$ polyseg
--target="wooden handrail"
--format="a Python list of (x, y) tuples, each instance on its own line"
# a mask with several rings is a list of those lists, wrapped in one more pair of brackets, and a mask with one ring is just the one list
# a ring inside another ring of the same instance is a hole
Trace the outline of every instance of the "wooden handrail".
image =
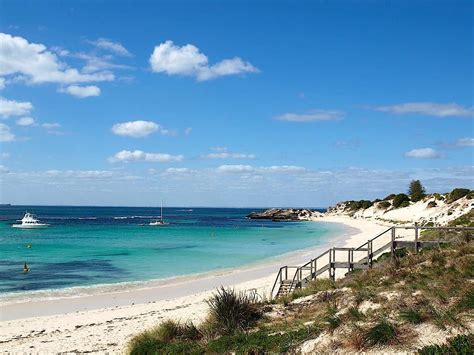
[[(285, 281), (289, 281), (288, 274), (288, 269), (296, 269), (289, 285), (289, 293), (298, 287), (298, 284), (302, 285), (303, 280), (313, 279), (325, 272), (329, 270), (329, 275), (334, 278), (336, 268), (346, 268), (350, 271), (354, 269), (354, 265), (359, 268), (372, 267), (372, 258), (390, 247), (393, 256), (397, 244), (404, 245), (408, 245), (415, 244), (415, 250), (418, 251), (419, 244), (417, 236), (419, 230), (455, 230), (474, 231), (474, 227), (433, 227), (411, 226), (402, 227), (400, 226), (392, 226), (356, 248), (342, 247), (334, 247), (329, 249), (301, 266), (284, 266), (280, 268), (274, 283), (270, 296), (274, 298), (274, 292), (279, 281), (279, 287), (275, 296), (279, 294), (283, 281), (283, 269), (285, 272)], [(405, 241), (407, 242), (400, 242), (396, 241), (396, 229), (415, 229), (415, 242)], [(377, 250), (373, 251), (373, 241), (385, 234), (391, 230), (391, 237), (389, 242), (381, 246)], [(346, 251), (348, 255), (346, 262), (335, 262), (335, 251)], [(366, 251), (368, 255), (354, 263), (354, 251)], [(321, 258), (329, 253), (329, 262), (318, 268), (317, 260)], [(310, 271), (310, 275), (303, 277), (303, 271)], [(445, 241), (438, 240), (438, 244)]]
[(368, 240), (369, 241), (371, 242), (383, 235), (393, 229), (395, 227), (391, 227), (386, 230), (382, 232), (373, 238)]

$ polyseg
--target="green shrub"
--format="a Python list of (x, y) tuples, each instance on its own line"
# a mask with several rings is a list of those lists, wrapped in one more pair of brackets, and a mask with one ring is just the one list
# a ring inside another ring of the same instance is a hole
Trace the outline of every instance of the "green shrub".
[(410, 204), (410, 202), (408, 201), (404, 201), (399, 205), (399, 209), (400, 208), (408, 207)]
[(331, 332), (333, 331), (340, 326), (342, 322), (341, 318), (337, 315), (337, 306), (334, 302), (334, 304), (328, 303), (326, 312), (324, 316), (323, 317), (323, 321), (327, 324), (328, 328)]
[(467, 335), (459, 335), (453, 338), (449, 339), (448, 343), (443, 345), (431, 345), (418, 349), (418, 354), (423, 355), (438, 355), (453, 354), (451, 355), (471, 354), (473, 353), (474, 345), (474, 334), (469, 334)]
[(437, 207), (437, 203), (434, 201), (430, 201), (427, 205), (428, 208), (432, 208)]
[(412, 308), (407, 308), (409, 309), (402, 310), (399, 315), (401, 319), (414, 324), (418, 324), (423, 322), (423, 318), (422, 314), (418, 311)]
[(409, 204), (410, 200), (408, 196), (405, 194), (401, 193), (401, 194), (396, 195), (393, 200), (393, 204), (394, 208), (405, 207), (401, 205), (403, 204)]
[(380, 321), (366, 331), (364, 335), (364, 344), (369, 347), (377, 345), (387, 345), (392, 343), (396, 340), (397, 334), (397, 330), (393, 324), (384, 319)]
[(393, 200), (396, 196), (396, 194), (391, 194), (387, 196), (383, 199), (386, 201), (389, 200)]
[(249, 329), (252, 326), (262, 317), (262, 313), (257, 305), (251, 301), (247, 295), (241, 292), (237, 293), (232, 289), (228, 289), (221, 287), (207, 302), (210, 308), (208, 321), (209, 325), (213, 327), (217, 334), (222, 335), (231, 335), (236, 331)]
[(379, 203), (378, 206), (379, 207), (385, 209), (389, 209), (387, 208), (391, 207), (391, 203), (388, 201), (383, 201)]
[(247, 354), (281, 354), (289, 352), (290, 349), (300, 344), (307, 339), (315, 338), (321, 331), (319, 327), (310, 326), (294, 329), (287, 329), (283, 334), (272, 332), (270, 335), (268, 331), (262, 329), (249, 333), (238, 332), (233, 335), (223, 336), (208, 343), (206, 353), (213, 354), (226, 354), (230, 353)]
[(354, 307), (350, 307), (347, 313), (350, 319), (357, 322), (358, 321), (360, 321), (365, 318), (365, 315), (357, 308), (359, 307), (352, 306)]
[(354, 211), (357, 210), (362, 209), (366, 209), (372, 206), (373, 204), (373, 202), (368, 200), (362, 200), (358, 201), (348, 201), (347, 204), (347, 208)]
[(455, 188), (449, 193), (447, 202), (450, 203), (455, 201), (469, 194), (470, 193), (470, 189), (462, 188)]
[(198, 329), (191, 323), (181, 324), (172, 320), (168, 320), (154, 328), (141, 333), (132, 339), (129, 344), (129, 353), (132, 354), (176, 353), (189, 353), (201, 348), (196, 344), (193, 341), (199, 340), (202, 336)]
[(459, 226), (474, 227), (474, 209), (472, 209), (467, 213), (450, 222), (449, 225), (454, 226)]

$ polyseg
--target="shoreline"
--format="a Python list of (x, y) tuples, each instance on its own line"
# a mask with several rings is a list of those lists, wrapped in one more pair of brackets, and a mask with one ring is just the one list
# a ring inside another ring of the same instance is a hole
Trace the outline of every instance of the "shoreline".
[[(103, 308), (128, 305), (126, 294), (135, 293), (134, 299), (138, 299), (137, 303), (147, 303), (153, 301), (160, 301), (170, 297), (174, 298), (189, 295), (186, 291), (187, 286), (201, 283), (201, 287), (194, 287), (193, 290), (205, 291), (210, 288), (214, 289), (221, 285), (234, 285), (271, 275), (283, 265), (298, 265), (305, 262), (314, 255), (319, 253), (335, 243), (343, 243), (346, 239), (359, 232), (356, 228), (338, 222), (322, 221), (316, 221), (344, 227), (340, 230), (330, 231), (326, 240), (319, 245), (291, 251), (286, 253), (270, 257), (262, 261), (257, 261), (232, 268), (215, 269), (200, 273), (175, 276), (167, 278), (86, 286), (76, 286), (63, 289), (32, 291), (27, 293), (10, 294), (0, 297), (0, 322), (15, 319), (50, 315)], [(54, 301), (58, 303), (60, 311), (39, 307), (30, 317), (21, 308), (32, 303), (42, 305)], [(164, 295), (152, 295), (154, 290), (177, 288), (176, 292)], [(61, 307), (61, 303), (68, 303), (67, 307)], [(304, 223), (314, 223), (314, 221), (301, 222)], [(111, 301), (110, 305), (106, 304)]]
[(344, 225), (344, 230), (341, 234), (331, 237), (320, 246), (299, 250), (256, 265), (240, 268), (234, 271), (222, 271), (209, 275), (171, 282), (144, 288), (130, 289), (93, 295), (70, 297), (22, 303), (8, 304), (2, 307), (0, 321), (6, 339), (0, 346), (0, 352), (4, 347), (13, 352), (34, 351), (58, 352), (63, 351), (86, 351), (99, 352), (103, 351), (120, 352), (132, 336), (168, 318), (199, 323), (205, 316), (207, 308), (206, 300), (218, 286), (233, 287), (237, 290), (246, 290), (255, 289), (259, 295), (269, 294), (277, 271), (283, 265), (299, 265), (332, 246), (357, 246), (385, 228), (371, 221), (352, 219), (348, 217), (325, 217), (316, 219), (320, 222), (337, 223)]

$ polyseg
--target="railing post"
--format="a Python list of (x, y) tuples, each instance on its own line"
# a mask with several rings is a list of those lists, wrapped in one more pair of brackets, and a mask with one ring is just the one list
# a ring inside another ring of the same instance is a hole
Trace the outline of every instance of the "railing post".
[(317, 260), (315, 257), (314, 262), (314, 279), (318, 278), (317, 277), (317, 270), (318, 272), (317, 267)]
[(419, 234), (418, 223), (415, 223), (415, 254), (417, 254), (419, 250), (419, 246), (418, 241)]
[(395, 235), (396, 231), (395, 227), (392, 227), (391, 234), (391, 254), (392, 260), (395, 256)]
[(332, 249), (329, 249), (329, 262), (328, 266), (329, 264), (329, 270), (328, 268), (329, 274), (329, 278), (332, 278)]
[(367, 265), (370, 269), (372, 266), (372, 241), (370, 241), (372, 240), (368, 241), (368, 252), (367, 261)]
[(352, 251), (348, 250), (348, 272), (352, 271), (351, 270), (351, 252)]
[(285, 280), (288, 280), (288, 268), (286, 265), (285, 270)]
[(332, 260), (333, 262), (331, 266), (332, 266), (332, 279), (334, 282), (335, 278), (335, 268), (336, 270), (335, 264), (336, 260), (335, 259), (335, 255), (336, 251), (335, 248), (332, 248), (332, 254), (333, 252)]
[(354, 248), (351, 248), (350, 253), (350, 266), (352, 272), (354, 269)]

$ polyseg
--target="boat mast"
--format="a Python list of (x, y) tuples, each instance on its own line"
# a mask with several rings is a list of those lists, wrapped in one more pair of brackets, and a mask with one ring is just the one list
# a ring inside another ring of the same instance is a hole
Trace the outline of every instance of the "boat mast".
[(163, 221), (163, 204), (161, 199), (161, 216), (160, 216), (162, 223)]

